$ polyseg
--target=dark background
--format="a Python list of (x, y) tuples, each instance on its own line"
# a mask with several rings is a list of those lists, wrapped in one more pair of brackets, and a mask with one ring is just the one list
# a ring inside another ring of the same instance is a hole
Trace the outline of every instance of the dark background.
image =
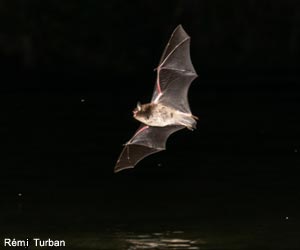
[[(300, 126), (299, 116), (300, 100), (299, 83), (300, 5), (298, 1), (269, 0), (233, 1), (129, 1), (11, 1), (0, 0), (0, 59), (1, 69), (0, 98), (1, 168), (0, 181), (2, 224), (13, 230), (25, 229), (29, 222), (33, 228), (46, 218), (49, 225), (63, 224), (73, 216), (80, 222), (116, 221), (161, 218), (167, 219), (222, 218), (237, 216), (246, 219), (266, 216), (276, 221), (286, 218), (299, 222), (299, 200)], [(191, 57), (199, 77), (193, 82), (189, 94), (191, 109), (199, 118), (198, 129), (192, 132), (185, 130), (172, 135), (168, 141), (168, 150), (144, 159), (135, 169), (114, 174), (113, 169), (123, 144), (130, 138), (139, 125), (131, 116), (137, 101), (148, 102), (151, 97), (157, 63), (171, 33), (181, 23), (191, 38)]]

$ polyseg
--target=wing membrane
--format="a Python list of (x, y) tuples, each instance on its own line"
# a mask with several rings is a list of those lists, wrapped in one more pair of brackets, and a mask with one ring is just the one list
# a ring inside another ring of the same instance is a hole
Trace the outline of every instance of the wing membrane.
[(184, 128), (184, 126), (173, 125), (164, 127), (149, 127), (142, 124), (130, 141), (127, 142), (119, 158), (115, 167), (115, 172), (121, 171), (121, 170), (129, 168), (133, 168), (138, 162), (149, 155), (166, 149), (166, 142), (169, 136), (173, 133), (179, 130)]
[(152, 98), (152, 102), (160, 102), (167, 105), (172, 107), (181, 111), (190, 113), (187, 94), (191, 83), (197, 76), (196, 72), (192, 64), (190, 56), (190, 38), (184, 30), (180, 24), (175, 30), (172, 35), (164, 51), (157, 69), (157, 79)]

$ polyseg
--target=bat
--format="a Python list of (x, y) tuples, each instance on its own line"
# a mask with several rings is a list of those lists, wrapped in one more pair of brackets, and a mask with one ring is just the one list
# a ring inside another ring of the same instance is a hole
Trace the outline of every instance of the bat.
[(188, 90), (192, 81), (198, 76), (192, 64), (190, 56), (190, 37), (180, 24), (173, 32), (166, 46), (156, 69), (157, 75), (153, 95), (150, 103), (142, 104), (138, 102), (136, 107), (133, 111), (133, 117), (142, 123), (131, 139), (126, 143), (118, 159), (114, 169), (115, 173), (128, 168), (134, 168), (137, 163), (147, 156), (166, 149), (166, 142), (169, 136), (173, 133), (186, 127), (191, 130), (195, 129), (198, 118), (191, 113), (188, 101)]

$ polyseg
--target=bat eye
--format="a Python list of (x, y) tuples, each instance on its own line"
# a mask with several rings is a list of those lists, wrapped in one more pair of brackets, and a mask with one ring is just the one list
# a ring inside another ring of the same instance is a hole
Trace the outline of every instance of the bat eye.
[(140, 111), (141, 111), (141, 103), (139, 101), (137, 104), (137, 110)]

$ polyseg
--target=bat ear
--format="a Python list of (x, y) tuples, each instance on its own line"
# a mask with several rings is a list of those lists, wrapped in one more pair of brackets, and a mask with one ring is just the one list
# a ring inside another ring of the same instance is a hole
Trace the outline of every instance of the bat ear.
[(141, 103), (139, 102), (137, 102), (137, 107), (138, 111), (141, 111)]

